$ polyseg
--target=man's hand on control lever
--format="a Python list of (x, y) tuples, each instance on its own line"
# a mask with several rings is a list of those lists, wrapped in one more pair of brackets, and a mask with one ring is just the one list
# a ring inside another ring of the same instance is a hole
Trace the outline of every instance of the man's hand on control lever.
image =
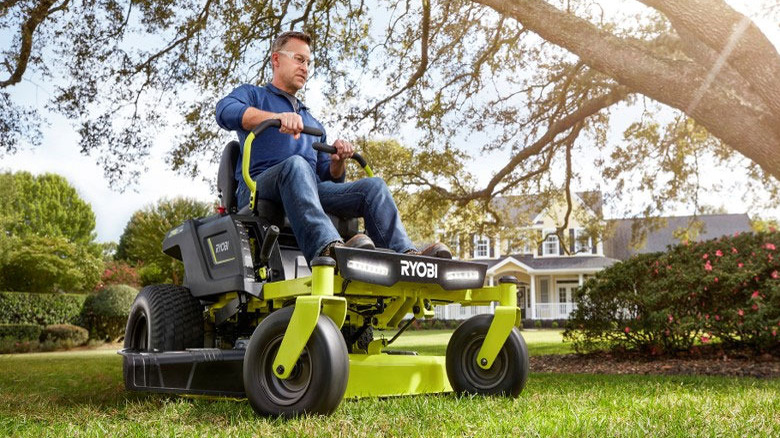
[(278, 118), (281, 122), (281, 126), (279, 130), (280, 133), (289, 134), (293, 135), (294, 139), (299, 139), (304, 126), (302, 118), (299, 114), (291, 112), (287, 112), (283, 113), (278, 113), (276, 118)]

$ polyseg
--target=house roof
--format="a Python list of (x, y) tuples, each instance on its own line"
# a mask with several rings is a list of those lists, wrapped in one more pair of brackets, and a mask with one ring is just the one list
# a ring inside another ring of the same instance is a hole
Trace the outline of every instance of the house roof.
[(666, 251), (668, 246), (673, 245), (678, 242), (674, 235), (675, 231), (687, 228), (694, 219), (703, 222), (703, 228), (695, 240), (702, 241), (740, 232), (751, 232), (750, 220), (747, 214), (719, 214), (715, 215), (682, 216), (659, 218), (666, 221), (666, 226), (656, 230), (647, 231), (646, 243), (639, 249), (630, 246), (633, 224), (642, 219), (628, 219), (610, 220), (614, 233), (604, 243), (604, 252), (607, 256), (621, 260), (625, 260), (636, 254)]
[(550, 257), (537, 257), (527, 254), (516, 254), (495, 259), (485, 260), (473, 260), (488, 264), (488, 271), (501, 265), (514, 261), (530, 271), (579, 271), (600, 270), (610, 266), (619, 261), (611, 258), (600, 256), (572, 256)]

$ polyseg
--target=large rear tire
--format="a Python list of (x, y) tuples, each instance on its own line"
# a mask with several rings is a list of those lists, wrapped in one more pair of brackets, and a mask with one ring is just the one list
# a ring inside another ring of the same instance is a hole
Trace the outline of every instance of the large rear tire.
[(273, 363), (293, 313), (293, 307), (287, 307), (274, 312), (262, 321), (254, 331), (246, 351), (244, 363), (244, 386), (247, 397), (254, 410), (260, 415), (289, 417), (305, 414), (330, 414), (338, 407), (345, 393), (349, 374), (349, 361), (346, 343), (339, 329), (329, 317), (321, 315), (313, 332), (289, 378), (281, 380), (273, 374)]
[(478, 366), (477, 361), (478, 354), (493, 319), (493, 315), (477, 315), (467, 320), (458, 327), (453, 334), (448, 344), (446, 354), (446, 365), (448, 378), (454, 391), (459, 394), (500, 395), (516, 397), (521, 393), (526, 383), (529, 369), (528, 351), (524, 340), (517, 328), (513, 327), (507, 339), (491, 367), (486, 370)]
[[(136, 297), (131, 307), (125, 333), (124, 348), (128, 350), (141, 351), (180, 351), (189, 348), (202, 348), (204, 344), (204, 331), (203, 308), (199, 301), (192, 296), (189, 290), (181, 286), (169, 285), (151, 285), (142, 289)], [(125, 381), (128, 388), (129, 366), (127, 357), (123, 365)]]

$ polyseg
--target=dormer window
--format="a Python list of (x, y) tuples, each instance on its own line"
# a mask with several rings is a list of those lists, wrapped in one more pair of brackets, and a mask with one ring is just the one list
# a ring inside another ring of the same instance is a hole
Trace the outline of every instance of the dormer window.
[(545, 230), (545, 238), (543, 244), (543, 256), (548, 256), (559, 255), (559, 241), (558, 237), (555, 233), (555, 230)]
[(478, 236), (475, 241), (475, 251), (474, 258), (488, 258), (490, 252), (489, 247), (490, 249), (490, 239), (486, 238), (487, 237)]
[(592, 238), (586, 234), (585, 229), (575, 229), (575, 253), (590, 253), (592, 246)]

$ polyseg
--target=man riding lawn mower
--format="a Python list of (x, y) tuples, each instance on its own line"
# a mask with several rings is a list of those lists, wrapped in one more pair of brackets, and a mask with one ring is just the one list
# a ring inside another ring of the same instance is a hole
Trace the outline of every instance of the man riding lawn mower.
[[(519, 330), (520, 311), (517, 307), (516, 280), (503, 277), (498, 286), (483, 287), (487, 265), (453, 260), (446, 246), (437, 243), (420, 252), (411, 244), (386, 186), (345, 140), (328, 145), (321, 125), (294, 95), (307, 80), (310, 56), (308, 35), (287, 31), (272, 46), (273, 81), (262, 88), (244, 84), (217, 104), (217, 120), (222, 127), (237, 131), (244, 150), (235, 141), (228, 144), (223, 153), (217, 182), (222, 206), (215, 216), (190, 220), (168, 232), (162, 250), (185, 264), (185, 286), (159, 285), (144, 287), (132, 305), (123, 349), (125, 382), (127, 389), (248, 398), (254, 410), (263, 415), (296, 415), (304, 413), (332, 413), (344, 397), (382, 396), (454, 391), (461, 393), (516, 396), (523, 390), (528, 372), (528, 351)], [(445, 357), (419, 356), (415, 353), (386, 350), (416, 318), (432, 318), (434, 306), (444, 304), (483, 305), (498, 302), (494, 315), (478, 315), (461, 324), (450, 339)], [(348, 157), (357, 160), (370, 177), (347, 183), (343, 181)], [(391, 339), (374, 339), (374, 330), (398, 330)], [(357, 233), (357, 216), (363, 216), (368, 236)]]

